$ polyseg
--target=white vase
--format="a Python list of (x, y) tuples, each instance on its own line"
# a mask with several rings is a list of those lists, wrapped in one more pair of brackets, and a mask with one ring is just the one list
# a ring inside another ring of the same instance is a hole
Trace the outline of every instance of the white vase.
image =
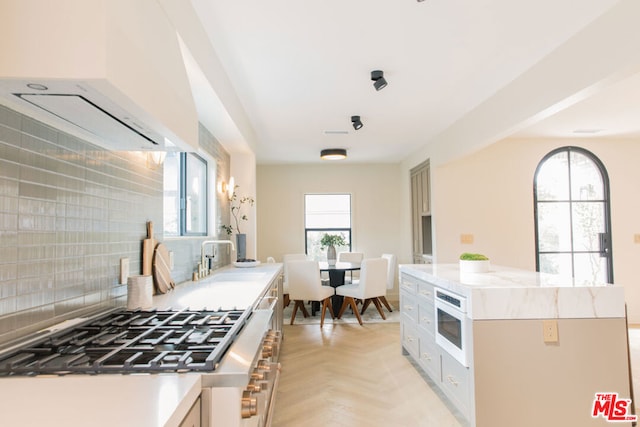
[(330, 244), (327, 249), (327, 261), (328, 265), (333, 266), (336, 264), (337, 255), (336, 254), (336, 250), (334, 246)]
[(490, 264), (489, 260), (459, 260), (460, 270), (461, 273), (485, 273), (489, 271)]

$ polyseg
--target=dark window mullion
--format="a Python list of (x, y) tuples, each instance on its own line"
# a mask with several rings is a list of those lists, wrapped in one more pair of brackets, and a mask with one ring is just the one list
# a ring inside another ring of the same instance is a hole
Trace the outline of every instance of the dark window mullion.
[(574, 248), (574, 232), (573, 221), (574, 223), (573, 214), (573, 206), (572, 183), (572, 173), (571, 160), (572, 152), (570, 148), (567, 152), (567, 171), (569, 204), (569, 219), (570, 235), (571, 261), (571, 269), (572, 277), (575, 277), (575, 265), (574, 258), (573, 254), (575, 253)]
[(180, 191), (180, 235), (183, 236), (186, 234), (186, 213), (186, 208), (187, 180), (187, 164), (186, 153), (180, 153), (180, 183), (179, 187)]

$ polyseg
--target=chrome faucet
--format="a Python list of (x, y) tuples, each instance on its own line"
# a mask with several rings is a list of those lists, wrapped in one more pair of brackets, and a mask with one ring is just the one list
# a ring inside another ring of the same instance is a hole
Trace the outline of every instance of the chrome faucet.
[(205, 271), (207, 274), (209, 269), (206, 263), (205, 250), (207, 245), (212, 244), (229, 244), (232, 250), (235, 250), (234, 243), (230, 240), (206, 240), (201, 243), (201, 261), (198, 272), (201, 277)]

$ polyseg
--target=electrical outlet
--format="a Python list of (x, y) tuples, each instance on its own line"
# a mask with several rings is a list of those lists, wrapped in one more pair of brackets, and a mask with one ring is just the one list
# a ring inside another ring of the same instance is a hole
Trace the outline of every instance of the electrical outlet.
[(463, 244), (471, 244), (474, 242), (474, 238), (473, 234), (461, 234), (460, 237), (460, 242)]
[(119, 283), (122, 284), (126, 284), (128, 279), (129, 273), (129, 258), (121, 258), (120, 261), (120, 272)]
[(553, 319), (543, 320), (543, 339), (545, 343), (558, 343), (558, 325), (557, 320)]

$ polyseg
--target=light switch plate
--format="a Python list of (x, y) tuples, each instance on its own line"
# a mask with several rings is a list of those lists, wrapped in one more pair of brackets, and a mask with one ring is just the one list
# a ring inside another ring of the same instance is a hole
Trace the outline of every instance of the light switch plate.
[(464, 244), (472, 244), (474, 241), (474, 235), (472, 234), (461, 234), (460, 237), (460, 242)]
[(543, 339), (545, 343), (558, 343), (558, 325), (557, 320), (553, 319), (549, 319), (547, 320), (543, 320)]

